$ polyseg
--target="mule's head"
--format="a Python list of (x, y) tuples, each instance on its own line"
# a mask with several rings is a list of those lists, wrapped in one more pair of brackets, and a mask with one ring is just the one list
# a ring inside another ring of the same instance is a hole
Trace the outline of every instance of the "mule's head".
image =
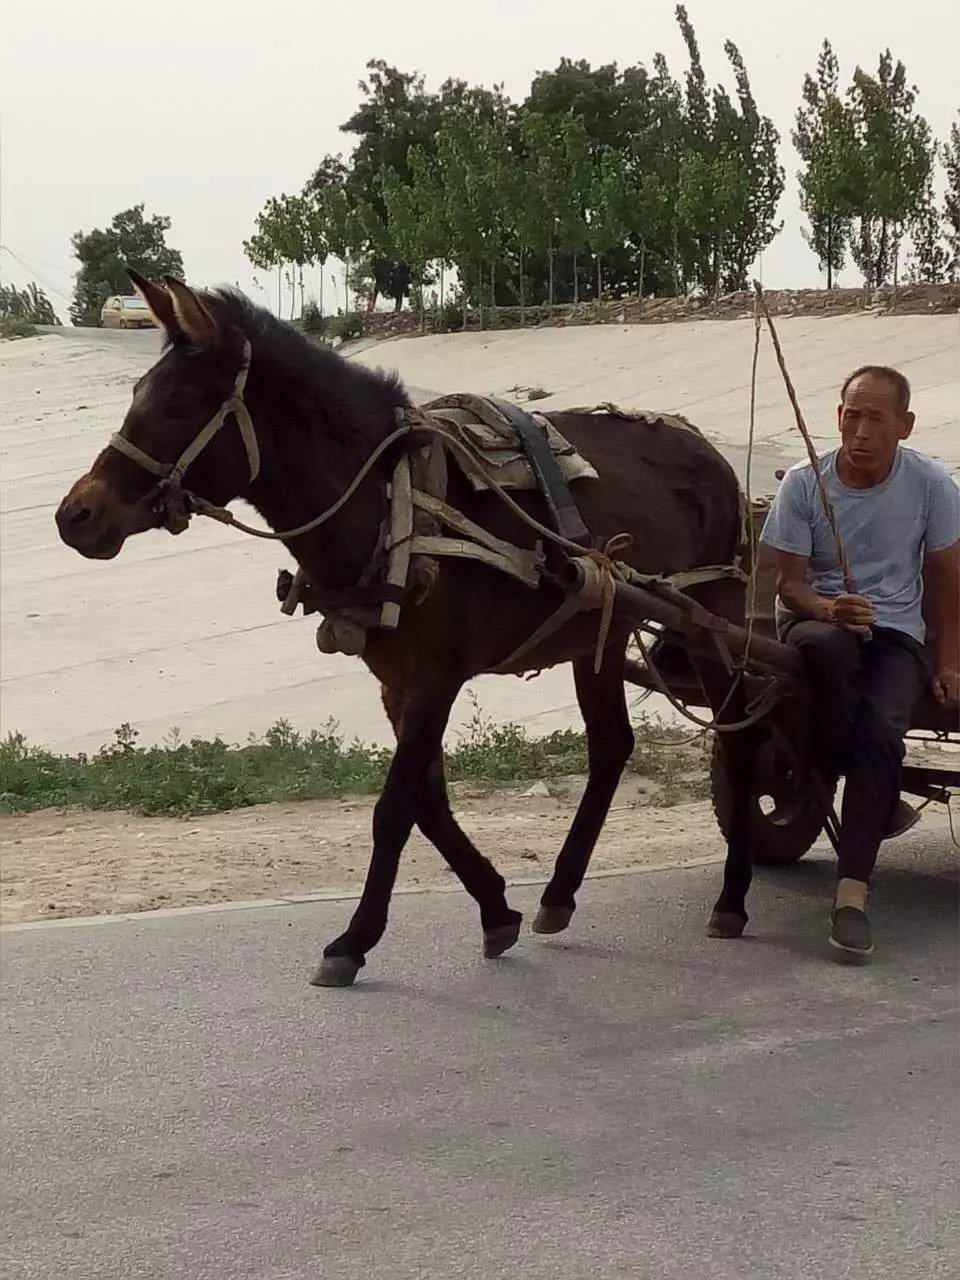
[[(238, 389), (238, 377), (249, 358), (248, 338), (229, 318), (230, 310), (219, 297), (194, 292), (182, 283), (167, 276), (164, 284), (153, 283), (130, 271), (131, 279), (165, 333), (165, 351), (157, 363), (136, 382), (130, 406), (117, 437), (95, 460), (89, 471), (74, 483), (57, 510), (56, 523), (62, 540), (87, 558), (110, 559), (117, 555), (130, 535), (167, 524), (164, 499), (165, 477), (176, 465)], [(245, 491), (254, 473), (253, 443), (246, 448), (230, 418), (227, 430), (217, 431), (189, 463), (188, 487), (210, 501), (222, 506)]]

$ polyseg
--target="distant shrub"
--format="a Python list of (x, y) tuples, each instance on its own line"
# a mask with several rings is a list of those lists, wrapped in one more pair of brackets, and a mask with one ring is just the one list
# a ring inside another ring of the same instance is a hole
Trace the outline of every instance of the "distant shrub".
[(304, 306), (301, 318), (301, 327), (305, 332), (317, 335), (323, 335), (327, 329), (328, 319), (322, 315), (316, 302), (311, 301)]

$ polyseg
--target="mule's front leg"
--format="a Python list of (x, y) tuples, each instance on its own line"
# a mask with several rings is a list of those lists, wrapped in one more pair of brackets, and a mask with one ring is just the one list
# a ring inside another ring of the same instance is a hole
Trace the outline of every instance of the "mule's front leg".
[(315, 986), (348, 986), (352, 984), (368, 953), (382, 937), (387, 921), (388, 909), (401, 854), (422, 805), (428, 782), (428, 770), (442, 748), (442, 738), (456, 693), (455, 689), (442, 695), (437, 694), (412, 696), (405, 710), (401, 734), (385, 785), (374, 811), (373, 824), (373, 851), (362, 896), (346, 931), (325, 948), (323, 961), (311, 979)]
[[(442, 751), (430, 764), (417, 822), (423, 834), (436, 848), (480, 908), (484, 955), (488, 958), (497, 958), (517, 943), (522, 916), (508, 906), (505, 895), (506, 884), (491, 862), (478, 851), (460, 827), (451, 810), (446, 782)], [(384, 707), (399, 741), (402, 731), (406, 695), (383, 686), (381, 692)]]

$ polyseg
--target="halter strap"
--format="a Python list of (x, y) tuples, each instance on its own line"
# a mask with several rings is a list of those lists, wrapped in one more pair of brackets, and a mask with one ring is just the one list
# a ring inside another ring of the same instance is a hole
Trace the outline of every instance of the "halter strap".
[(109, 442), (111, 446), (152, 474), (175, 483), (180, 482), (188, 468), (213, 439), (231, 414), (235, 417), (247, 453), (251, 482), (257, 478), (260, 470), (260, 451), (253, 422), (243, 398), (251, 360), (252, 350), (249, 340), (244, 340), (242, 361), (234, 382), (233, 393), (221, 405), (215, 414), (200, 430), (175, 463), (159, 462), (135, 445), (120, 432), (113, 435)]

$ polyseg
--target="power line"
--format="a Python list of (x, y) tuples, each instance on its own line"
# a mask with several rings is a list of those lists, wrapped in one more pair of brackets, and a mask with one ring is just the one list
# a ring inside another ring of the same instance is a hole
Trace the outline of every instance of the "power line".
[[(71, 276), (73, 273), (61, 264), (56, 264), (31, 254), (25, 255), (21, 253), (20, 256), (24, 258), (30, 262), (39, 264), (44, 267), (57, 272), (62, 275)], [(6, 248), (5, 245), (0, 244), (0, 248)], [(14, 251), (7, 249), (8, 252), (13, 253)]]
[(35, 277), (38, 282), (44, 287), (45, 291), (49, 291), (67, 303), (71, 303), (72, 299), (59, 288), (51, 284), (36, 272), (35, 268), (7, 246), (0, 244), (0, 249), (8, 254)]

